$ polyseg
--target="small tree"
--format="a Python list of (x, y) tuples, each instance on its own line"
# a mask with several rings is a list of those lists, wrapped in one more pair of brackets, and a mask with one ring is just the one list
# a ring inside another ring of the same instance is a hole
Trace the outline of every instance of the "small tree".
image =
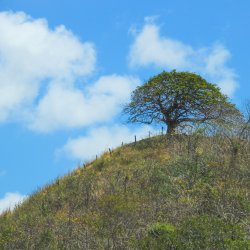
[(169, 134), (174, 133), (177, 127), (184, 126), (188, 124), (203, 123), (221, 118), (227, 114), (239, 113), (233, 104), (229, 103), (227, 96), (223, 95), (218, 87), (214, 84), (209, 83), (200, 76), (196, 74), (187, 72), (176, 72), (175, 70), (170, 72), (164, 72), (151, 78), (143, 85), (138, 87), (132, 94), (130, 103), (125, 106), (124, 113), (129, 115), (128, 122), (136, 122), (150, 124), (154, 122), (159, 123), (163, 123), (167, 125), (167, 133)]

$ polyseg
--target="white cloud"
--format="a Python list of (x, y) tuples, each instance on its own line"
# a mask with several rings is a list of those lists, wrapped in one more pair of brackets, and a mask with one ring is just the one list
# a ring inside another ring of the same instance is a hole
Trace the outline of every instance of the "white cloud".
[(216, 82), (219, 84), (223, 92), (229, 95), (232, 95), (237, 88), (239, 84), (235, 81), (237, 77), (233, 69), (230, 68), (226, 65), (231, 56), (230, 52), (221, 44), (215, 44), (211, 50), (210, 51), (205, 57), (204, 55), (204, 67), (199, 71), (203, 71), (202, 70)]
[(136, 34), (134, 42), (131, 46), (129, 57), (129, 63), (131, 67), (148, 66), (152, 65), (158, 68), (168, 70), (176, 69), (179, 70), (185, 70), (199, 73), (211, 81), (219, 85), (223, 93), (232, 96), (238, 86), (236, 79), (236, 75), (233, 69), (227, 66), (227, 63), (231, 56), (229, 51), (220, 43), (216, 43), (209, 47), (204, 47), (197, 49), (193, 48), (192, 46), (171, 38), (161, 36), (159, 27), (151, 22), (145, 24), (142, 30)]
[(40, 101), (32, 116), (32, 120), (30, 126), (33, 130), (46, 132), (61, 128), (68, 127), (70, 128), (91, 125), (95, 123), (107, 121), (111, 119), (121, 110), (121, 106), (129, 97), (132, 90), (139, 84), (139, 79), (127, 76), (109, 75), (111, 76), (104, 76), (100, 78), (93, 84), (86, 88), (82, 91), (76, 88), (68, 86), (65, 86), (59, 83), (54, 83), (50, 88), (46, 96), (42, 99)]
[(0, 214), (6, 210), (8, 209), (12, 209), (11, 210), (15, 208), (15, 206), (23, 202), (27, 197), (27, 196), (19, 194), (20, 193), (6, 193), (4, 197), (1, 199), (0, 200)]
[(11, 119), (21, 121), (32, 130), (42, 132), (48, 132), (63, 128), (71, 128), (91, 125), (95, 123), (108, 121), (114, 117), (120, 110), (120, 105), (128, 99), (132, 90), (139, 84), (139, 79), (128, 76), (109, 75), (100, 77), (94, 84), (79, 86), (79, 79), (83, 81), (82, 77), (90, 74), (95, 70), (96, 53), (93, 44), (87, 42), (83, 43), (71, 32), (63, 26), (56, 27), (55, 29), (49, 29), (46, 19), (33, 19), (24, 13), (0, 12), (0, 32), (1, 36), (0, 45), (0, 90), (1, 94), (0, 105), (0, 122), (4, 122)]
[(71, 32), (63, 26), (59, 26), (54, 29), (49, 29), (46, 19), (33, 19), (22, 12), (15, 13), (11, 12), (0, 12), (0, 32), (1, 36), (0, 43), (0, 90), (1, 94), (0, 105), (0, 120), (2, 122), (17, 116), (30, 106), (32, 106), (39, 96), (41, 88), (53, 81), (62, 81), (67, 84), (72, 85), (77, 78), (85, 76), (93, 72), (95, 67), (96, 53), (93, 44), (88, 42), (83, 43)]
[(153, 24), (147, 24), (140, 33), (136, 36), (134, 44), (131, 46), (130, 57), (130, 66), (146, 66), (152, 64), (161, 67), (175, 68), (184, 67), (186, 64), (187, 58), (192, 52), (192, 48), (176, 40), (171, 39), (167, 38), (161, 37), (159, 33), (159, 27)]
[(130, 130), (127, 126), (120, 126), (116, 125), (111, 127), (102, 127), (90, 130), (86, 136), (82, 136), (73, 139), (69, 139), (67, 143), (59, 150), (56, 152), (60, 155), (66, 155), (72, 158), (83, 160), (88, 160), (92, 159), (95, 155), (99, 155), (110, 148), (113, 148), (121, 145), (123, 141), (125, 143), (134, 141), (134, 136), (136, 135), (138, 139), (145, 138), (150, 130), (153, 134), (155, 132), (152, 127), (147, 126), (137, 129)]

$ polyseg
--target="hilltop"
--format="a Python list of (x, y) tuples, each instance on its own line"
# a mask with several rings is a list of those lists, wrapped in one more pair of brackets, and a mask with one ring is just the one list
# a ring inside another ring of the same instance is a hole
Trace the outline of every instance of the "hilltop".
[(151, 249), (250, 249), (250, 166), (250, 141), (238, 140), (232, 144), (226, 137), (218, 136), (205, 136), (198, 132), (192, 135), (158, 136), (142, 140), (136, 143), (125, 145), (103, 155), (97, 159), (48, 185), (32, 195), (12, 212), (9, 211), (0, 216), (0, 249)]

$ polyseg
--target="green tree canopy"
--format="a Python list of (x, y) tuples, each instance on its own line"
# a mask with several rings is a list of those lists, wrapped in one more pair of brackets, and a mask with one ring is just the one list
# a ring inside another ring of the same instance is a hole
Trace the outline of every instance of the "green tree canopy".
[(221, 118), (228, 114), (239, 113), (234, 104), (230, 103), (227, 96), (223, 95), (218, 87), (214, 84), (209, 83), (200, 76), (194, 73), (184, 72), (178, 72), (174, 70), (170, 72), (164, 72), (151, 78), (144, 84), (136, 88), (136, 89), (132, 94), (130, 103), (127, 104), (124, 109), (124, 113), (129, 115), (128, 122), (136, 122), (150, 124), (154, 122), (159, 123), (163, 123), (167, 125), (167, 130), (168, 134), (172, 133), (180, 126), (184, 126), (188, 124), (203, 123)]

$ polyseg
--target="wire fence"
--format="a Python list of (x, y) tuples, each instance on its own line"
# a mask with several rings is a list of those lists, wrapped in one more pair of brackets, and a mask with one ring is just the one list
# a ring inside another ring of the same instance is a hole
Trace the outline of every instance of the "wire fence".
[[(175, 134), (176, 138), (180, 136), (186, 136), (191, 135), (195, 133), (199, 133), (205, 136), (207, 136), (220, 135), (225, 136), (230, 139), (230, 137), (235, 138), (246, 140), (249, 142), (250, 140), (250, 129), (249, 127), (245, 128), (239, 128), (238, 127), (239, 131), (233, 131), (233, 134), (231, 130), (225, 131), (225, 127), (223, 132), (217, 129), (212, 126), (204, 126), (204, 124), (201, 126), (190, 126), (186, 124), (182, 127), (178, 128)], [(149, 130), (144, 136), (135, 134), (133, 137), (131, 135), (131, 140), (122, 141), (120, 145), (120, 147), (124, 147), (124, 146), (133, 144), (135, 145), (141, 140), (147, 139), (156, 136), (166, 136), (167, 134), (167, 129), (168, 128), (164, 127), (159, 128), (153, 131)], [(92, 159), (92, 161), (88, 161), (88, 162), (92, 162), (96, 160), (98, 160), (99, 157), (105, 153), (110, 153), (108, 154), (112, 155), (113, 149), (112, 147), (106, 147), (100, 154), (96, 154)], [(86, 167), (87, 162), (81, 165)]]
[[(127, 145), (136, 145), (139, 141), (151, 138), (157, 136), (165, 136), (167, 133), (167, 129), (163, 127), (160, 129), (152, 131), (149, 130), (147, 134), (138, 136), (136, 133), (132, 138), (131, 136), (131, 140), (122, 141), (120, 145), (120, 147), (123, 147)], [(83, 166), (84, 167), (93, 162), (99, 159), (103, 154), (108, 153), (111, 155), (112, 155), (113, 151), (113, 147), (106, 147), (100, 154), (96, 154), (94, 158), (93, 156), (89, 161), (81, 163), (79, 161), (78, 165), (79, 167)], [(118, 146), (119, 148), (119, 145)]]

